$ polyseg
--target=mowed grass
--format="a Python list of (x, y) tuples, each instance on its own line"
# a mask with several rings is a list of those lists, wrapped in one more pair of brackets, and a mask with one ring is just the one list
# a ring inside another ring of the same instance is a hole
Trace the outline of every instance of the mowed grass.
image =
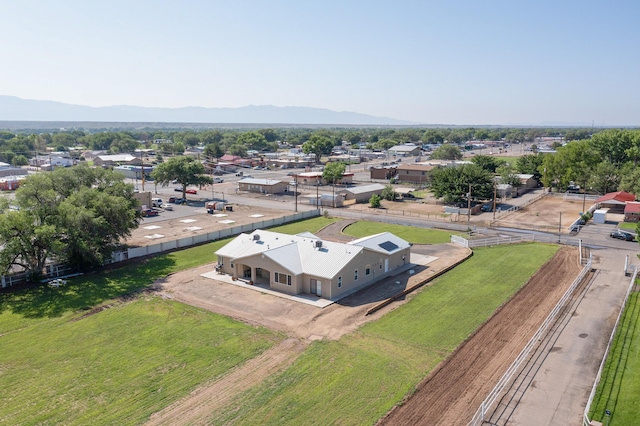
[(0, 385), (4, 391), (0, 396), (0, 424), (65, 424), (69, 425), (104, 424), (140, 424), (151, 414), (190, 392), (198, 384), (216, 378), (235, 366), (265, 350), (282, 337), (260, 328), (251, 327), (230, 319), (179, 303), (149, 296), (138, 298), (129, 303), (121, 303), (99, 313), (80, 319), (81, 313), (66, 316), (2, 336), (0, 340)]
[(258, 388), (248, 392), (224, 410), (214, 414), (211, 424), (264, 425), (335, 424), (355, 425), (373, 424), (406, 395), (440, 362), (444, 359), (496, 310), (503, 303), (525, 284), (531, 275), (556, 253), (557, 246), (527, 244), (478, 249), (472, 257), (425, 288), (408, 303), (389, 313), (382, 318), (337, 341), (323, 341), (314, 343), (288, 370)]
[[(231, 239), (226, 239), (132, 263), (122, 267), (70, 279), (68, 285), (54, 290), (44, 285), (0, 295), (0, 386), (4, 391), (0, 399), (0, 424), (138, 424), (151, 414), (186, 394), (198, 385), (214, 378), (266, 349), (281, 339), (281, 335), (247, 325), (195, 308), (142, 294), (125, 303), (117, 298), (141, 290), (169, 274), (216, 261), (214, 252)], [(332, 221), (325, 218), (316, 218), (273, 229), (282, 232), (317, 231)], [(77, 320), (96, 306), (111, 306), (105, 310)]]
[[(640, 414), (640, 406), (638, 402), (640, 394), (640, 293), (634, 292), (630, 296), (617, 331), (593, 401), (591, 406), (590, 419), (597, 420), (604, 424), (619, 425), (628, 425), (637, 424)], [(605, 411), (610, 410), (611, 414), (607, 419)]]
[(451, 232), (442, 230), (399, 225), (368, 221), (358, 221), (348, 226), (344, 231), (344, 234), (359, 238), (383, 232), (389, 232), (409, 242), (416, 244), (438, 244), (450, 242), (450, 238)]

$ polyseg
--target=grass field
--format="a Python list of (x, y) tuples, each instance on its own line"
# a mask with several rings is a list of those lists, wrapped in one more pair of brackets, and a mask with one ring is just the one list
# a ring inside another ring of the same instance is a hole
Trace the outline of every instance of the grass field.
[[(617, 425), (635, 425), (640, 417), (640, 406), (638, 402), (640, 395), (640, 293), (634, 292), (630, 296), (615, 337), (591, 407), (590, 419), (597, 420), (604, 424)], [(611, 415), (606, 417), (605, 410), (610, 410)]]
[[(126, 302), (117, 298), (144, 288), (168, 274), (215, 261), (214, 252), (229, 240), (223, 240), (155, 257), (112, 270), (70, 279), (68, 285), (57, 289), (41, 286), (0, 295), (0, 386), (4, 391), (0, 397), (0, 424), (138, 424), (151, 414), (191, 391), (198, 384), (214, 378), (276, 343), (282, 336), (188, 306), (147, 295), (135, 296)], [(332, 220), (321, 217), (276, 228), (280, 232), (296, 233), (305, 230), (316, 232)], [(109, 306), (107, 310), (79, 319), (93, 308), (100, 305)]]
[(618, 227), (621, 229), (627, 230), (635, 233), (638, 225), (637, 223), (625, 222), (619, 222)]
[(316, 342), (284, 373), (256, 389), (251, 390), (225, 409), (215, 414), (212, 424), (265, 425), (337, 424), (373, 424), (408, 393), (412, 391), (419, 381), (462, 342), (506, 300), (520, 288), (536, 270), (558, 250), (555, 246), (529, 244), (516, 246), (502, 246), (475, 250), (474, 256), (437, 280), (418, 294), (408, 303), (338, 341)]
[(450, 242), (450, 238), (451, 232), (427, 228), (423, 228), (390, 224), (382, 224), (378, 222), (364, 221), (358, 221), (347, 227), (344, 231), (345, 234), (358, 238), (379, 233), (385, 231), (390, 232), (407, 241), (416, 244), (438, 244)]

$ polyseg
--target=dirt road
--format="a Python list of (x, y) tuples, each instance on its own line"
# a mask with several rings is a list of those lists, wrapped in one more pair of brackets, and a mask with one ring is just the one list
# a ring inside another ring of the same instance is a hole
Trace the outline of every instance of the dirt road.
[(531, 278), (529, 282), (482, 327), (419, 385), (415, 394), (401, 405), (390, 412), (379, 424), (386, 425), (466, 425), (480, 404), (541, 324), (563, 294), (573, 281), (581, 268), (577, 261), (577, 250), (572, 248), (563, 248)]

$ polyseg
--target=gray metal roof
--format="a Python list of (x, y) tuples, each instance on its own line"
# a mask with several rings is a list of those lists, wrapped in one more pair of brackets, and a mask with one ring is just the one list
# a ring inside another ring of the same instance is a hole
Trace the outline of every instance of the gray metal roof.
[[(215, 255), (227, 257), (234, 261), (247, 258), (259, 254), (281, 265), (287, 270), (297, 275), (303, 273), (329, 279), (334, 279), (335, 275), (353, 260), (364, 248), (363, 246), (320, 240), (316, 237), (311, 238), (305, 235), (290, 235), (261, 230), (257, 230), (250, 234), (242, 234), (217, 251)], [(320, 248), (315, 242), (321, 241)]]
[(410, 247), (410, 243), (389, 232), (386, 232), (378, 234), (352, 241), (348, 244), (360, 246), (370, 250), (386, 254), (392, 254), (398, 251)]
[(240, 183), (252, 184), (270, 186), (278, 184), (284, 181), (279, 180), (269, 179), (253, 178), (244, 178), (238, 181)]
[(344, 191), (349, 192), (353, 194), (360, 194), (370, 192), (378, 191), (382, 191), (385, 187), (384, 185), (378, 183), (374, 183), (374, 184), (352, 187), (344, 189)]

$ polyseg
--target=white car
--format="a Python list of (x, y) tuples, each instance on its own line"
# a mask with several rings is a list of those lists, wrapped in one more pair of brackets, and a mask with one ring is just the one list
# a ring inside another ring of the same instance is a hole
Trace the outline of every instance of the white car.
[(170, 204), (162, 204), (160, 207), (165, 210), (169, 211), (173, 211), (173, 206)]

